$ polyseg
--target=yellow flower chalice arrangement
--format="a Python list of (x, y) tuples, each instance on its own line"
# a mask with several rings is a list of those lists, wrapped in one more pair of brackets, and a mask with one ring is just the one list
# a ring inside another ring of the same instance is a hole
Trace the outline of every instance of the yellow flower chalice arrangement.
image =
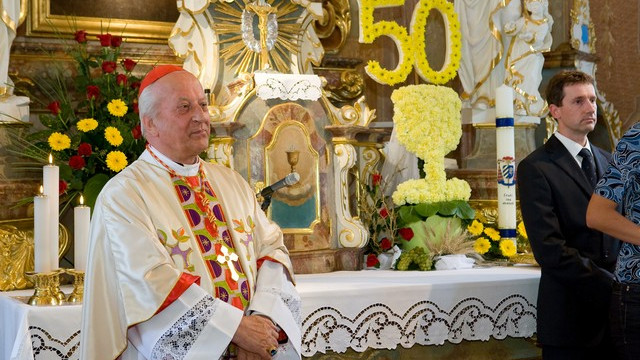
[(458, 95), (451, 88), (435, 85), (409, 85), (395, 90), (391, 97), (394, 104), (394, 114), (393, 119), (398, 140), (410, 151), (423, 161), (424, 178), (406, 181), (398, 185), (392, 196), (398, 215), (397, 225), (399, 237), (404, 250), (396, 266), (401, 270), (416, 268), (428, 271), (435, 256), (472, 252), (472, 243), (463, 223), (473, 220), (475, 213), (468, 203), (471, 193), (470, 185), (465, 181), (455, 178), (447, 179), (444, 166), (445, 155), (456, 148), (462, 134), (460, 117), (461, 103)]

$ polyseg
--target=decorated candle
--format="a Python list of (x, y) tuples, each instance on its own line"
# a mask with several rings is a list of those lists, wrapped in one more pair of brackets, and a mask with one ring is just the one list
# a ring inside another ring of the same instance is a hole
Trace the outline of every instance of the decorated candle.
[(496, 145), (497, 159), (498, 227), (500, 232), (501, 238), (506, 238), (513, 239), (514, 243), (516, 238), (516, 197), (515, 186), (516, 182), (515, 165), (514, 122), (513, 102), (514, 96), (512, 88), (506, 85), (502, 85), (496, 89)]

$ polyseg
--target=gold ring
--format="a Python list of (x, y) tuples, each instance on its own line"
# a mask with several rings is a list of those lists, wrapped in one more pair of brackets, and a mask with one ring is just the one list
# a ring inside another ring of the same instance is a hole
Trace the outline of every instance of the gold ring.
[(275, 356), (277, 353), (277, 348), (274, 346), (273, 346), (269, 348), (268, 347), (267, 351), (270, 355), (271, 356)]

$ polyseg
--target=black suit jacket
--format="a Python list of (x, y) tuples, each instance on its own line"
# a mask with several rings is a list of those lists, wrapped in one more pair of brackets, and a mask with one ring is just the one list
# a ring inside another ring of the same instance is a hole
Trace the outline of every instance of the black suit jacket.
[[(586, 211), (593, 189), (578, 164), (559, 140), (553, 135), (547, 142), (520, 162), (517, 173), (521, 211), (535, 258), (542, 268), (538, 295), (537, 324), (538, 339), (541, 344), (555, 346), (595, 346), (601, 341), (608, 322), (608, 308), (613, 278), (612, 274), (619, 246), (619, 241), (586, 227)], [(606, 171), (611, 155), (603, 150), (592, 145), (598, 178)]]

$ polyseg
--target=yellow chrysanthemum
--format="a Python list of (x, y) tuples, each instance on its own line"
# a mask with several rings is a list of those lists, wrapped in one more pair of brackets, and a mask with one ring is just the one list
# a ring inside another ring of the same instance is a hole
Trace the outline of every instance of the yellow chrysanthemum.
[(484, 254), (490, 249), (491, 245), (490, 241), (487, 238), (483, 237), (479, 237), (474, 243), (474, 250), (481, 255)]
[(95, 119), (91, 118), (86, 118), (79, 121), (78, 120), (77, 126), (78, 130), (84, 132), (92, 131), (98, 127), (98, 123)]
[(116, 99), (112, 100), (108, 103), (107, 108), (110, 114), (114, 116), (120, 117), (124, 116), (127, 112), (128, 108), (125, 102), (120, 99)]
[(499, 246), (501, 252), (503, 256), (510, 257), (514, 256), (516, 253), (516, 247), (513, 241), (511, 240), (504, 240), (500, 241)]
[(484, 229), (484, 234), (486, 234), (491, 240), (496, 241), (500, 240), (500, 232), (493, 228), (488, 227)]
[(107, 141), (113, 146), (118, 146), (123, 143), (123, 138), (120, 133), (120, 131), (116, 128), (111, 126), (106, 128), (104, 134)]
[(484, 228), (483, 224), (479, 221), (478, 220), (474, 220), (467, 228), (470, 234), (474, 235), (472, 236), (477, 236), (483, 233)]
[(66, 135), (58, 132), (54, 132), (49, 136), (48, 141), (49, 145), (53, 151), (61, 151), (69, 148), (71, 143), (71, 139)]
[(123, 152), (119, 151), (112, 151), (107, 154), (106, 161), (107, 167), (114, 172), (118, 172), (125, 168), (128, 164), (126, 156)]
[(522, 221), (518, 224), (517, 229), (519, 234), (524, 238), (528, 239), (528, 236), (525, 227), (524, 223)]

